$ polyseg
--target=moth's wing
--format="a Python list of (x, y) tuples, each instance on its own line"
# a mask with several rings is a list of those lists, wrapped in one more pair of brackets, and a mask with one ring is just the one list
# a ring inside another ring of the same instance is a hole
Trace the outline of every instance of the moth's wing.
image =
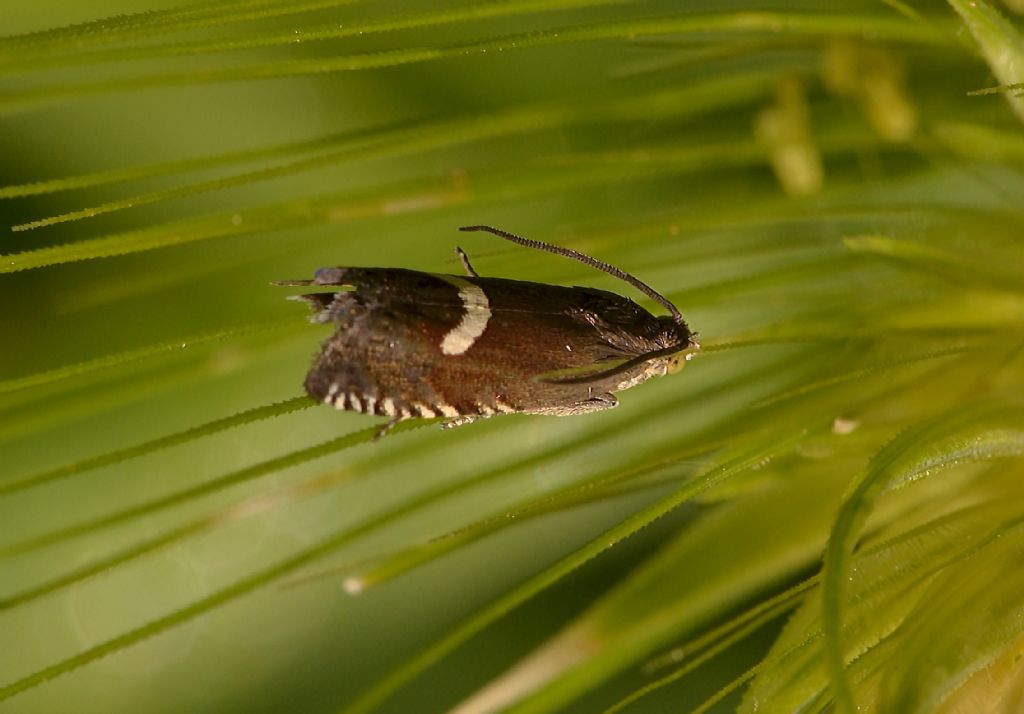
[(345, 409), (394, 417), (456, 415), (435, 387), (433, 362), (441, 356), (439, 346), (443, 335), (459, 323), (462, 314), (457, 287), (428, 274), (396, 269), (339, 269), (320, 270), (345, 271), (344, 275), (336, 274), (339, 283), (355, 285), (355, 290), (300, 296), (314, 306), (314, 320), (333, 323), (337, 329), (324, 343), (306, 379), (306, 390), (312, 397)]
[(595, 363), (584, 364), (574, 367), (561, 368), (535, 374), (531, 377), (536, 381), (551, 383), (584, 383), (598, 379), (627, 364), (630, 360), (625, 357), (621, 357)]
[[(556, 370), (535, 376), (538, 380), (552, 383), (569, 384), (585, 384), (594, 385), (619, 376), (621, 381), (635, 383), (626, 376), (648, 373), (648, 366), (658, 362), (668, 369), (667, 358), (678, 356), (681, 351), (679, 347), (674, 346), (656, 349), (638, 354), (631, 358), (619, 358), (577, 368)], [(680, 367), (676, 365), (676, 372)]]
[[(601, 373), (648, 350), (650, 344), (636, 326), (655, 319), (626, 298), (602, 291), (491, 278), (440, 276), (398, 269), (332, 268), (318, 271), (314, 284), (354, 286), (354, 290), (303, 296), (316, 310), (315, 320), (336, 324), (335, 333), (326, 341), (307, 378), (305, 387), (313, 397), (347, 409), (390, 416), (485, 415), (501, 412), (575, 413), (578, 405), (588, 405), (596, 394), (608, 394), (621, 382), (621, 377), (600, 378)], [(598, 375), (594, 382), (557, 382), (543, 379), (549, 373)]]
[(431, 377), (435, 384), (444, 384), (447, 400), (463, 409), (568, 413), (589, 403), (595, 394), (607, 394), (618, 381), (610, 378), (593, 384), (554, 383), (543, 378), (550, 373), (601, 372), (637, 355), (630, 345), (608, 338), (606, 321), (594, 319), (602, 312), (608, 312), (608, 300), (614, 309), (637, 310), (650, 316), (625, 298), (601, 291), (491, 278), (468, 279), (486, 294), (489, 315), (485, 329), (464, 354), (436, 361)]

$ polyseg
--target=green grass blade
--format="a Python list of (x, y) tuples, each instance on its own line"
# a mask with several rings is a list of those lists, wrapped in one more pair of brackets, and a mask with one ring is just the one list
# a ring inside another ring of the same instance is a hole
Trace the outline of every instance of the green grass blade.
[(154, 35), (269, 19), (351, 4), (358, 0), (308, 0), (302, 3), (291, 0), (250, 0), (238, 2), (206, 3), (109, 17), (89, 22), (20, 35), (10, 36), (0, 39), (0, 62), (16, 60), (25, 55), (32, 56), (43, 53), (76, 51), (85, 46), (123, 42)]
[(0, 108), (11, 108), (111, 92), (206, 83), (231, 82), (289, 78), (326, 73), (362, 71), (460, 58), (492, 52), (517, 51), (561, 44), (633, 39), (686, 34), (706, 37), (710, 32), (742, 35), (768, 31), (798, 36), (845, 35), (918, 44), (928, 45), (945, 44), (946, 39), (931, 28), (886, 15), (855, 16), (790, 13), (752, 12), (748, 13), (675, 17), (609, 22), (588, 26), (559, 28), (548, 31), (527, 33), (476, 42), (417, 47), (335, 57), (290, 60), (236, 67), (221, 67), (73, 84), (31, 88), (0, 97)]
[(163, 354), (198, 348), (207, 344), (233, 338), (246, 336), (265, 331), (271, 331), (295, 325), (293, 320), (272, 323), (254, 324), (224, 328), (151, 345), (74, 364), (48, 371), (17, 378), (0, 381), (0, 395), (36, 388), (110, 369)]
[(4, 701), (62, 675), (188, 622), (203, 614), (223, 606), (275, 581), (301, 567), (343, 546), (377, 527), (376, 519), (370, 520), (354, 528), (340, 530), (322, 539), (318, 543), (236, 582), (167, 615), (104, 642), (6, 685), (0, 687), (0, 701)]
[(845, 584), (850, 563), (860, 531), (874, 502), (883, 490), (923, 477), (966, 460), (980, 460), (1024, 453), (1024, 433), (1021, 410), (1010, 407), (987, 404), (965, 412), (961, 410), (909, 431), (895, 440), (878, 454), (863, 475), (851, 485), (833, 527), (826, 552), (822, 594), (825, 654), (839, 710), (851, 714), (856, 710), (851, 686), (846, 673), (846, 656), (842, 635)]
[[(956, 10), (970, 31), (992, 71), (1002, 84), (1009, 85), (1020, 84), (1024, 79), (1024, 38), (1018, 30), (990, 4), (984, 0), (949, 0), (950, 5)], [(1005, 96), (1020, 120), (1024, 122), (1024, 98), (1006, 92)]]
[(124, 461), (207, 437), (243, 425), (287, 414), (313, 406), (313, 402), (309, 397), (301, 396), (268, 405), (257, 407), (225, 417), (194, 426), (178, 432), (120, 449), (77, 461), (71, 462), (26, 476), (0, 480), (0, 496), (31, 488), (60, 479), (79, 475), (95, 469), (120, 463)]
[[(427, 12), (383, 17), (378, 19), (314, 25), (294, 25), (287, 30), (250, 33), (241, 38), (205, 40), (113, 48), (87, 52), (76, 52), (48, 57), (28, 56), (19, 62), (0, 63), (0, 72), (49, 69), (69, 64), (104, 62), (123, 62), (150, 58), (200, 55), (272, 47), (291, 47), (299, 44), (366, 36), (381, 33), (511, 17), (524, 14), (550, 12), (625, 3), (633, 0), (503, 0), (505, 1), (445, 8), (433, 8)], [(255, 14), (230, 16), (221, 14), (217, 24), (272, 17), (269, 11), (259, 16)], [(337, 1), (320, 5), (338, 5), (347, 4)], [(305, 11), (298, 6), (292, 13)]]
[[(273, 154), (315, 148), (328, 150), (286, 163), (234, 175), (134, 196), (12, 226), (12, 231), (25, 231), (98, 216), (113, 212), (295, 174), (345, 162), (413, 155), (509, 136), (603, 121), (634, 121), (641, 118), (651, 121), (661, 117), (680, 120), (688, 115), (717, 111), (733, 102), (746, 101), (767, 89), (767, 81), (748, 74), (736, 81), (726, 76), (696, 83), (683, 89), (640, 94), (620, 101), (585, 102), (574, 105), (559, 104), (517, 109), (501, 115), (493, 114), (453, 121), (437, 122), (411, 128), (360, 133), (351, 138), (323, 139), (273, 150)], [(28, 195), (124, 180), (129, 174), (115, 171), (56, 182), (0, 188), (0, 198)], [(176, 166), (172, 164), (154, 168), (151, 175), (139, 170), (132, 178), (143, 178), (185, 167), (195, 167), (196, 161)], [(242, 154), (210, 159), (207, 164), (212, 165), (253, 156)]]
[(341, 709), (346, 714), (360, 714), (371, 711), (412, 678), (485, 627), (610, 547), (705, 491), (756, 465), (773, 454), (786, 451), (797, 436), (773, 441), (767, 452), (763, 444), (749, 454), (742, 454), (681, 487), (669, 496), (642, 510), (504, 595), (486, 608), (451, 630), (448, 634), (373, 686), (356, 700)]
[(279, 472), (288, 468), (325, 457), (345, 449), (371, 441), (377, 432), (378, 426), (348, 434), (231, 472), (193, 487), (177, 491), (98, 518), (68, 526), (26, 539), (0, 545), (0, 558), (24, 553), (89, 534), (204, 497), (246, 482)]

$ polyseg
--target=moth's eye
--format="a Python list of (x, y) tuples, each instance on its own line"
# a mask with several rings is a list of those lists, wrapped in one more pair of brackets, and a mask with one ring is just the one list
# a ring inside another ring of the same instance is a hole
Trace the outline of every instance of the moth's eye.
[(674, 355), (668, 359), (667, 366), (667, 373), (672, 374), (680, 372), (685, 365), (686, 361), (683, 355)]

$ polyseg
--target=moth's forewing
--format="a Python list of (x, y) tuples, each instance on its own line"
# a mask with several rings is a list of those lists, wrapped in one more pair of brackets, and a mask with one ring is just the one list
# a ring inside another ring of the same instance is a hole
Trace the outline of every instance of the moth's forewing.
[[(658, 347), (653, 340), (659, 329), (655, 318), (627, 299), (604, 291), (492, 278), (441, 276), (400, 269), (358, 269), (343, 269), (345, 282), (355, 286), (355, 291), (338, 293), (331, 304), (319, 297), (313, 304), (321, 306), (338, 329), (326, 342), (305, 384), (313, 397), (356, 409), (344, 395), (355, 395), (357, 410), (384, 414), (391, 405), (398, 415), (427, 416), (541, 410), (574, 404), (589, 399), (593, 394), (613, 391), (622, 377), (596, 384), (555, 384), (536, 377), (543, 374), (594, 369), (594, 365), (611, 365)], [(475, 316), (467, 322), (467, 312)]]
[[(344, 270), (345, 283), (354, 286), (355, 290), (333, 293), (317, 318), (335, 324), (335, 332), (323, 344), (321, 352), (307, 376), (305, 386), (310, 395), (339, 407), (400, 417), (404, 409), (410, 415), (423, 416), (422, 407), (441, 403), (440, 396), (428, 380), (431, 360), (436, 358), (425, 333), (432, 325), (457, 324), (460, 318), (456, 289), (424, 273), (398, 269), (353, 268)], [(421, 300), (409, 300), (408, 295), (420, 295)], [(324, 303), (321, 293), (316, 295), (316, 302)]]

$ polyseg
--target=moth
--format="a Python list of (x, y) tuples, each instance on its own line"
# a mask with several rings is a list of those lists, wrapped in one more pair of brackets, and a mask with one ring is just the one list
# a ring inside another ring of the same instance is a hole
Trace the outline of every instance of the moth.
[(377, 438), (403, 419), (444, 417), (446, 428), (501, 414), (519, 413), (562, 416), (602, 411), (619, 405), (614, 393), (679, 369), (699, 347), (696, 337), (672, 302), (635, 277), (600, 260), (574, 250), (522, 237), (490, 226), (462, 226), (461, 231), (485, 231), (520, 245), (572, 258), (629, 283), (668, 310), (670, 315), (655, 316), (624, 296), (590, 287), (568, 287), (478, 275), (462, 248), (455, 248), (467, 275), (436, 274), (398, 268), (330, 267), (317, 269), (312, 280), (278, 281), (276, 285), (320, 287), (328, 291), (291, 296), (312, 306), (311, 322), (334, 324), (334, 333), (325, 341), (304, 382), (309, 396), (340, 409), (388, 417)]

